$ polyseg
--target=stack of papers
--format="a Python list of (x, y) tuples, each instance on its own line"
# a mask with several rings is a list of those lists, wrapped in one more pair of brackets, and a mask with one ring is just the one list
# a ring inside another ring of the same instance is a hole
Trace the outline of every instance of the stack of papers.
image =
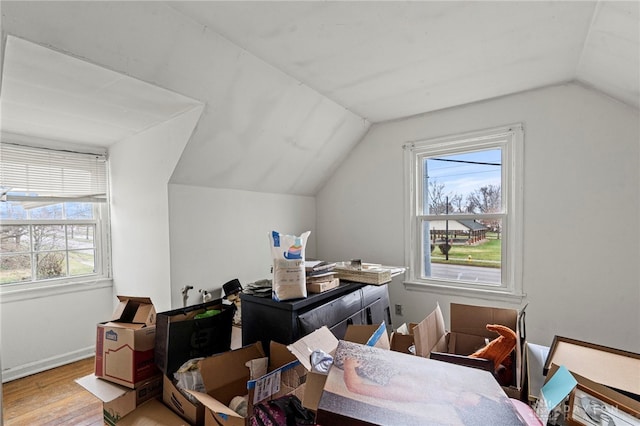
[(307, 291), (311, 293), (320, 293), (336, 287), (339, 285), (339, 280), (336, 276), (335, 271), (336, 263), (317, 260), (305, 260), (306, 279)]
[(271, 297), (272, 289), (272, 280), (268, 279), (263, 279), (247, 285), (243, 288), (243, 293), (252, 295), (260, 297)]

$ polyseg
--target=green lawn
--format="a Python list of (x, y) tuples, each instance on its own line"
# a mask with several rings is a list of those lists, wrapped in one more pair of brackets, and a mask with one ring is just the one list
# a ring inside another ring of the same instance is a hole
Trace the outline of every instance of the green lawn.
[[(69, 259), (70, 263), (69, 268), (70, 276), (76, 276), (90, 274), (94, 272), (94, 258), (93, 253), (90, 249), (85, 251), (75, 251), (69, 252)], [(17, 269), (2, 269), (0, 272), (0, 284), (14, 283), (18, 282), (29, 281), (31, 280), (31, 268), (21, 269), (15, 268)], [(62, 268), (66, 271), (66, 263)]]
[(500, 268), (501, 264), (501, 240), (498, 240), (495, 235), (489, 235), (487, 241), (476, 246), (464, 245), (453, 245), (449, 252), (449, 261), (445, 260), (445, 256), (441, 253), (437, 245), (431, 254), (432, 263), (456, 264)]

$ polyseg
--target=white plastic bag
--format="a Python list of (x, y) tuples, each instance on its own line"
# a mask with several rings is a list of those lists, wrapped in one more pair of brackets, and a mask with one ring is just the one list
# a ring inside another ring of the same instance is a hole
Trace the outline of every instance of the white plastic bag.
[[(174, 373), (174, 377), (177, 382), (176, 387), (181, 390), (188, 390), (206, 393), (206, 389), (203, 382), (202, 376), (199, 369), (198, 362), (204, 358), (195, 358), (187, 361)], [(197, 402), (194, 396), (186, 392), (182, 392), (186, 397), (193, 402)]]
[(279, 301), (307, 297), (305, 270), (304, 259), (305, 261), (305, 247), (310, 231), (305, 232), (299, 236), (289, 235), (282, 234), (276, 231), (272, 231), (269, 235), (272, 258), (273, 258), (273, 281), (272, 296), (273, 300)]

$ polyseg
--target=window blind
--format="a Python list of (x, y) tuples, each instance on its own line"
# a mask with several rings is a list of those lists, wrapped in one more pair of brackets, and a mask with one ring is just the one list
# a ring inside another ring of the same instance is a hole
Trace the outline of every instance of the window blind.
[(0, 143), (0, 189), (3, 200), (14, 201), (51, 201), (62, 202), (66, 201), (105, 202), (107, 193), (107, 177), (106, 156), (98, 154), (88, 154), (37, 148), (7, 143)]

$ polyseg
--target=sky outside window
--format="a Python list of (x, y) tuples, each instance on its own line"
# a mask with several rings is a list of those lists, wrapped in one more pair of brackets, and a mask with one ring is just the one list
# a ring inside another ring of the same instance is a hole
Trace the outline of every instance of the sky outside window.
[(501, 187), (501, 149), (487, 150), (460, 154), (437, 156), (426, 159), (426, 169), (429, 182), (444, 185), (444, 193), (449, 196), (460, 195), (464, 197), (484, 186), (491, 185)]

